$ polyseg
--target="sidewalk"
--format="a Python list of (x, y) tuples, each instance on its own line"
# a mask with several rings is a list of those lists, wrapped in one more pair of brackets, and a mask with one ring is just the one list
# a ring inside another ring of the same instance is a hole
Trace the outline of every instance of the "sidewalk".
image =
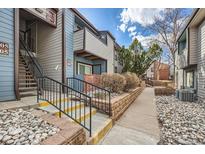
[(127, 110), (118, 121), (117, 120), (114, 126), (101, 142), (100, 144), (109, 144), (113, 145), (113, 144), (117, 145), (126, 144), (156, 144), (159, 140), (159, 133), (160, 133), (158, 125), (157, 115), (156, 108), (154, 100), (154, 89), (152, 88), (145, 88), (143, 92)]

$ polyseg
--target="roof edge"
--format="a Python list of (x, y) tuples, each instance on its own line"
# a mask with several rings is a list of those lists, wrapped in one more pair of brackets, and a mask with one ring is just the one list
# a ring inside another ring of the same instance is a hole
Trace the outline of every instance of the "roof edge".
[(180, 33), (178, 37), (177, 38), (177, 43), (178, 41), (184, 32), (187, 28), (191, 22), (192, 20), (200, 9), (201, 8), (195, 8), (192, 13), (189, 19), (186, 23), (183, 29)]

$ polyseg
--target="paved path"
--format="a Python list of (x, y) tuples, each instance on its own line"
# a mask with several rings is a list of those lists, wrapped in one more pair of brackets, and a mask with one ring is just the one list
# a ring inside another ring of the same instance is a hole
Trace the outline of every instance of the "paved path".
[(154, 89), (152, 88), (145, 88), (143, 92), (127, 110), (118, 121), (117, 120), (114, 126), (101, 142), (100, 144), (152, 144), (156, 144), (159, 140), (159, 130), (157, 117), (156, 108), (154, 100)]

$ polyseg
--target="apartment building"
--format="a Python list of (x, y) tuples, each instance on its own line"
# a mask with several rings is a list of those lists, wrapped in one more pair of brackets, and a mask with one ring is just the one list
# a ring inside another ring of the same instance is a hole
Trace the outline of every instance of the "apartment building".
[(114, 50), (114, 72), (117, 73), (122, 73), (123, 66), (122, 65), (120, 61), (119, 60), (119, 53), (118, 52), (121, 47), (120, 48), (119, 44), (115, 43)]
[(168, 64), (162, 63), (158, 64), (160, 63), (157, 61), (156, 61), (153, 63), (152, 64), (146, 72), (146, 78), (154, 80), (169, 80), (170, 73), (170, 69)]
[(205, 98), (205, 9), (203, 8), (201, 9), (194, 9), (193, 13), (185, 26), (185, 27), (178, 38), (178, 50), (175, 54), (175, 82), (178, 89), (189, 89), (194, 91), (198, 97), (203, 98)]
[(2, 8), (0, 11), (0, 101), (18, 100), (22, 97), (36, 95), (37, 83), (37, 78), (43, 76), (47, 76), (61, 83), (66, 83), (68, 77), (72, 77), (75, 76), (83, 79), (83, 74), (100, 74), (104, 72), (113, 73), (115, 68), (114, 63), (114, 55), (116, 43), (113, 35), (108, 31), (101, 31), (97, 29), (81, 14), (75, 9), (34, 8), (8, 9)]

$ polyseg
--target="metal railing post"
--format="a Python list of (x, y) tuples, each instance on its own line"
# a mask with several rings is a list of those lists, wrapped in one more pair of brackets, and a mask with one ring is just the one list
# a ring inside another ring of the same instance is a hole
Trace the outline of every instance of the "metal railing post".
[(37, 80), (37, 103), (39, 103), (39, 88), (40, 90), (39, 86), (40, 88), (39, 81), (39, 77)]
[(60, 103), (59, 102), (60, 105), (60, 109), (59, 116), (61, 119), (61, 85), (59, 83), (59, 89), (60, 87), (59, 91), (60, 89), (60, 101), (59, 99)]
[(89, 104), (90, 110), (90, 138), (92, 135), (92, 108), (91, 101), (91, 97), (89, 97), (89, 102), (90, 106)]
[(113, 116), (111, 114), (111, 93), (109, 91), (109, 116)]

